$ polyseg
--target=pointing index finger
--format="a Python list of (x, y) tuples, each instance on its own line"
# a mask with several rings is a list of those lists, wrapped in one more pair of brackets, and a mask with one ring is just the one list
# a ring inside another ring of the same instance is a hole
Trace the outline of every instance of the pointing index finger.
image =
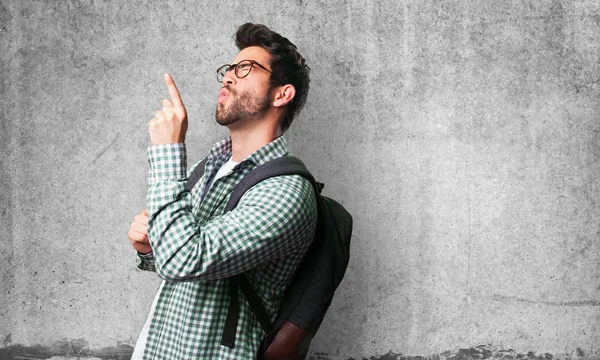
[(165, 73), (164, 78), (166, 84), (172, 101), (175, 107), (184, 107), (178, 90), (171, 75), (169, 73)]

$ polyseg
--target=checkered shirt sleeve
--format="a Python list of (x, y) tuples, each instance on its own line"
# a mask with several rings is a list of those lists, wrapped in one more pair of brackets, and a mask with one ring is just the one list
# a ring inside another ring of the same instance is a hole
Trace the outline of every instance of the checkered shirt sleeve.
[[(142, 270), (154, 272), (156, 271), (154, 258), (153, 251), (147, 254), (143, 254), (138, 252), (136, 258), (136, 264), (138, 268)], [(183, 157), (186, 157), (186, 150), (185, 146), (175, 146), (178, 144), (166, 144), (167, 148), (180, 152)], [(189, 169), (187, 173), (188, 178), (196, 165), (197, 166), (202, 160), (200, 160)], [(160, 149), (160, 147), (154, 148), (159, 152), (165, 152), (165, 149)], [(155, 174), (149, 174), (149, 180), (153, 175)]]

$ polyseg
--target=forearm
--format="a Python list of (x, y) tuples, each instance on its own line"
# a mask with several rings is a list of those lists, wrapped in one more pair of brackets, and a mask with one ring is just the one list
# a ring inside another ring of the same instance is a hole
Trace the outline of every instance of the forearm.
[[(185, 208), (186, 196), (179, 197), (176, 201), (165, 206), (149, 220), (149, 238), (153, 248), (157, 274), (168, 280), (184, 280), (188, 279), (211, 280), (230, 277), (247, 271), (263, 263), (306, 249), (312, 238), (316, 221), (316, 211), (313, 213), (314, 201), (294, 202), (290, 205), (277, 206), (264, 203), (264, 197), (259, 194), (265, 191), (277, 192), (281, 188), (280, 184), (274, 182), (261, 188), (251, 190), (249, 195), (241, 201), (237, 208), (227, 214), (219, 216), (201, 226), (197, 225), (195, 217)], [(293, 207), (293, 212), (281, 207)], [(313, 189), (308, 188), (304, 194)]]

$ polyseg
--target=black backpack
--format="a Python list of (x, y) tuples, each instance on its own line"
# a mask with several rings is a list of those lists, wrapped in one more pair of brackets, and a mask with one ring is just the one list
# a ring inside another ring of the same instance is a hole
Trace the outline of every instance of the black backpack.
[[(349, 250), (352, 227), (352, 217), (340, 204), (329, 198), (320, 195), (323, 185), (317, 182), (300, 160), (291, 156), (283, 156), (260, 165), (242, 179), (234, 189), (226, 206), (225, 212), (232, 211), (246, 191), (261, 181), (275, 176), (290, 175), (301, 175), (310, 181), (315, 191), (318, 213), (317, 227), (314, 239), (286, 291), (275, 321), (271, 322), (258, 296), (243, 273), (230, 278), (230, 288), (231, 298), (222, 338), (222, 345), (230, 347), (234, 346), (239, 309), (238, 296), (238, 287), (242, 290), (252, 310), (257, 317), (265, 333), (258, 355), (258, 360), (285, 359), (305, 359), (310, 343), (318, 328), (332, 300), (334, 292), (343, 278), (349, 259)], [(203, 175), (206, 159), (193, 170), (185, 189), (191, 190)]]

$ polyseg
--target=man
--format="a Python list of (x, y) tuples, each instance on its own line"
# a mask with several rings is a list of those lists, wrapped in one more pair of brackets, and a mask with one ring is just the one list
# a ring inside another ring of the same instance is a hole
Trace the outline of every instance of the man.
[(299, 176), (280, 176), (263, 181), (247, 192), (233, 211), (222, 214), (233, 187), (255, 167), (272, 159), (288, 154), (284, 132), (305, 103), (309, 85), (309, 69), (293, 43), (262, 25), (244, 24), (238, 28), (235, 39), (239, 52), (232, 64), (219, 68), (217, 78), (223, 85), (218, 96), (216, 121), (230, 130), (230, 137), (216, 144), (207, 157), (204, 176), (191, 191), (185, 191), (187, 175), (185, 139), (188, 115), (171, 75), (164, 74), (171, 100), (164, 99), (161, 108), (148, 125), (152, 146), (148, 149), (149, 167), (147, 209), (135, 217), (127, 236), (138, 253), (138, 268), (154, 271), (164, 280), (155, 298), (151, 311), (138, 340), (133, 357), (147, 359), (254, 359), (264, 332), (240, 291), (239, 297), (240, 309), (234, 348), (221, 345), (221, 337), (230, 300), (228, 277), (244, 272), (260, 296), (272, 320), (276, 316), (283, 293), (311, 242), (315, 231), (317, 214), (314, 191), (309, 181)]

